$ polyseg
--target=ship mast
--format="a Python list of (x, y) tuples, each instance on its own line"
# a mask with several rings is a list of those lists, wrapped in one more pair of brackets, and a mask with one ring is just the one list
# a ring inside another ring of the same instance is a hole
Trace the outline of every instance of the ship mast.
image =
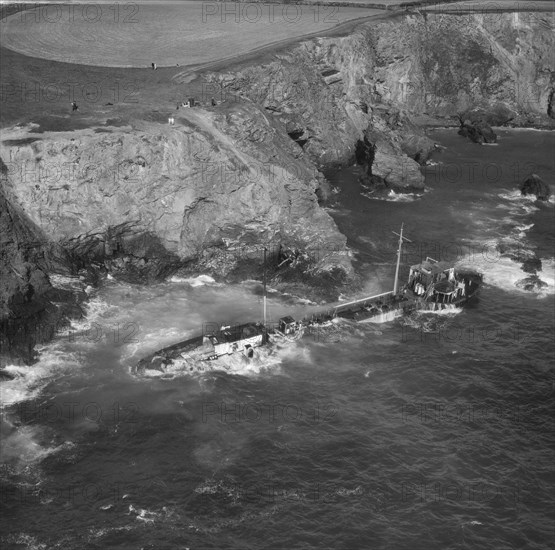
[(267, 298), (266, 293), (267, 295), (266, 286), (266, 258), (267, 250), (268, 249), (264, 248), (264, 254), (263, 277), (263, 322), (264, 330), (266, 329), (267, 315)]
[(400, 233), (393, 232), (394, 234), (399, 236), (397, 255), (397, 259), (395, 275), (394, 282), (393, 294), (396, 295), (398, 291), (398, 279), (400, 266), (401, 252), (403, 243), (403, 239), (409, 242), (413, 242), (403, 236), (403, 231), (404, 223), (402, 223)]

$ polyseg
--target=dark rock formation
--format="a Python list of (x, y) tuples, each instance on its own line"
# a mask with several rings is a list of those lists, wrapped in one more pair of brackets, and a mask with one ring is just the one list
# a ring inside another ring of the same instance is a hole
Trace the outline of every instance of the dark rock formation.
[(355, 148), (355, 161), (363, 167), (362, 183), (377, 189), (385, 189), (404, 192), (422, 190), (424, 186), (424, 179), (419, 169), (418, 163), (404, 155), (395, 147), (377, 133), (368, 131), (362, 140), (358, 141)]
[(516, 286), (523, 290), (533, 292), (538, 291), (548, 286), (548, 284), (543, 281), (536, 275), (532, 275), (516, 282)]
[(12, 380), (16, 377), (3, 369), (0, 369), (0, 381), (7, 381)]
[(545, 182), (538, 176), (536, 174), (532, 174), (521, 184), (520, 188), (522, 195), (535, 195), (538, 200), (546, 201), (550, 199), (551, 191), (549, 185)]
[(470, 11), (466, 14), (451, 15), (442, 13), (405, 17), (402, 21), (384, 22), (373, 32), (369, 31), (369, 42), (375, 53), (374, 75), (367, 82), (375, 82), (376, 92), (383, 98), (414, 113), (448, 117), (455, 112), (464, 112), (477, 107), (497, 116), (498, 120), (483, 119), (490, 125), (506, 123), (528, 125), (531, 114), (534, 121), (549, 124), (546, 115), (550, 94), (554, 87), (553, 42), (553, 25), (548, 12), (483, 13)]
[(0, 183), (0, 299), (0, 366), (13, 362), (32, 363), (36, 358), (34, 350), (35, 345), (50, 340), (55, 333), (69, 322), (70, 318), (81, 317), (82, 311), (79, 304), (85, 299), (85, 294), (78, 289), (74, 290), (59, 288), (52, 285), (48, 273), (54, 268), (67, 274), (67, 267), (56, 254), (56, 248), (50, 245), (43, 234), (6, 196)]
[(542, 271), (542, 263), (540, 258), (534, 257), (532, 258), (528, 258), (524, 260), (522, 266), (522, 270), (527, 273), (534, 274), (538, 271)]
[(105, 230), (82, 235), (66, 240), (61, 243), (75, 269), (88, 269), (93, 271), (97, 279), (108, 273), (121, 280), (133, 283), (150, 283), (162, 280), (188, 263), (173, 253), (168, 252), (157, 235), (143, 231), (137, 224), (126, 222), (121, 224), (109, 227)]
[(503, 104), (494, 104), (487, 108), (475, 108), (458, 115), (459, 120), (463, 121), (467, 121), (471, 124), (484, 123), (490, 126), (502, 126), (507, 124), (514, 120), (517, 115), (517, 113)]
[(425, 165), (432, 153), (436, 148), (434, 141), (427, 137), (414, 133), (405, 137), (401, 144), (401, 147), (404, 153), (421, 165)]
[(482, 121), (473, 122), (467, 119), (465, 119), (461, 124), (458, 134), (464, 137), (468, 137), (472, 141), (479, 144), (486, 143), (497, 143), (497, 136), (490, 126), (486, 122)]

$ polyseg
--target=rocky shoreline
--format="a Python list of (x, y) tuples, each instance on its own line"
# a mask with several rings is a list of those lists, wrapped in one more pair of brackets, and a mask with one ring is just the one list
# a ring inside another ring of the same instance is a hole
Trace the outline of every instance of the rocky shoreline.
[[(550, 64), (551, 35), (540, 16), (522, 13), (472, 15), (472, 25), (462, 26), (459, 16), (408, 15), (403, 18), (359, 26), (351, 35), (306, 40), (270, 58), (195, 75), (196, 81), (182, 82), (183, 89), (202, 89), (202, 106), (175, 111), (175, 125), (167, 125), (165, 115), (151, 105), (140, 105), (120, 118), (109, 115), (76, 118), (68, 128), (50, 128), (41, 119), (4, 129), (0, 149), (2, 174), (0, 212), (2, 235), (0, 310), (2, 323), (1, 364), (17, 361), (29, 363), (36, 359), (35, 345), (48, 341), (69, 318), (81, 316), (87, 286), (98, 285), (107, 275), (136, 284), (150, 284), (174, 274), (207, 273), (227, 283), (261, 276), (263, 247), (270, 251), (268, 269), (275, 288), (303, 290), (312, 299), (331, 299), (356, 281), (346, 240), (323, 208), (330, 189), (323, 172), (328, 166), (359, 164), (365, 184), (384, 192), (417, 192), (424, 189), (423, 167), (436, 146), (425, 131), (433, 126), (459, 126), (481, 120), (492, 126), (555, 128), (552, 106), (555, 70)], [(64, 275), (72, 284), (56, 288), (51, 274)]]

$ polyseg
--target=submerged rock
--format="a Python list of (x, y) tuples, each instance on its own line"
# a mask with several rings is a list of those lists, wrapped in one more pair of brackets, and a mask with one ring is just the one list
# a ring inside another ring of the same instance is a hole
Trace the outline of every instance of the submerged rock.
[(4, 369), (0, 369), (0, 381), (9, 381), (14, 379), (16, 377), (5, 370)]
[(538, 200), (546, 201), (550, 199), (551, 191), (549, 185), (543, 181), (540, 177), (535, 174), (531, 174), (521, 185), (520, 188), (522, 195), (535, 195)]
[(529, 292), (538, 291), (548, 286), (548, 284), (543, 281), (536, 275), (531, 276), (523, 279), (516, 282), (516, 286), (526, 291), (531, 291)]
[(528, 273), (534, 274), (538, 271), (542, 271), (542, 264), (541, 259), (535, 257), (524, 260), (522, 266), (522, 270)]

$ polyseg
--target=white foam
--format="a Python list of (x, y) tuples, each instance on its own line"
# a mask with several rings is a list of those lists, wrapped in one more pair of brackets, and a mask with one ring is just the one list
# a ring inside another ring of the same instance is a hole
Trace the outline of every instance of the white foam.
[(26, 425), (22, 425), (7, 435), (3, 435), (0, 450), (0, 462), (7, 463), (17, 464), (16, 468), (20, 470), (33, 463), (39, 462), (47, 456), (68, 446), (64, 444), (57, 446), (46, 446), (38, 441), (44, 436), (43, 430), (40, 426)]
[(542, 270), (537, 273), (542, 281), (548, 284), (548, 287), (543, 289), (539, 292), (540, 296), (551, 294), (555, 294), (555, 258), (541, 258), (542, 266)]
[(280, 372), (280, 366), (285, 359), (292, 358), (309, 360), (309, 352), (294, 341), (284, 339), (280, 341), (275, 341), (269, 346), (255, 348), (255, 356), (249, 360), (241, 353), (226, 355), (210, 361), (199, 361), (192, 359), (175, 360), (173, 364), (167, 367), (164, 372), (155, 370), (146, 370), (142, 376), (149, 378), (157, 378), (172, 379), (184, 376), (202, 376), (214, 372), (225, 372), (232, 375), (251, 376), (256, 376), (264, 372), (270, 371), (274, 373)]
[(516, 225), (515, 229), (519, 231), (519, 235), (520, 239), (525, 237), (527, 232), (536, 224), (533, 223), (529, 223), (531, 224), (524, 224)]
[(126, 362), (133, 359), (136, 362), (139, 358), (147, 355), (157, 350), (174, 344), (177, 342), (186, 340), (195, 336), (194, 331), (187, 331), (173, 327), (173, 328), (160, 327), (156, 330), (148, 333), (143, 333), (141, 338), (138, 342), (128, 344), (122, 353), (121, 357), (122, 361)]
[(210, 276), (206, 275), (198, 275), (200, 276), (188, 278), (173, 276), (169, 279), (169, 282), (176, 283), (186, 283), (193, 287), (197, 287), (207, 285), (215, 285), (220, 286), (216, 283), (215, 279)]
[(36, 537), (26, 533), (21, 532), (17, 534), (10, 534), (6, 536), (5, 541), (8, 545), (13, 544), (17, 545), (19, 547), (23, 547), (27, 550), (47, 550), (47, 545), (38, 541)]
[(525, 213), (531, 213), (539, 210), (539, 204), (555, 204), (555, 195), (551, 195), (548, 201), (538, 201), (535, 195), (527, 194), (529, 195), (523, 195), (519, 189), (515, 189), (511, 190), (507, 190), (498, 194), (498, 197), (514, 203), (519, 204)]
[(40, 361), (32, 366), (24, 366), (8, 365), (5, 370), (16, 377), (12, 380), (2, 381), (0, 385), (0, 409), (16, 403), (32, 399), (40, 394), (41, 390), (58, 374), (78, 367), (79, 363), (75, 354), (70, 353), (60, 345), (53, 344), (48, 347), (40, 348)]
[(109, 304), (97, 296), (95, 296), (85, 303), (83, 307), (85, 315), (82, 319), (71, 319), (68, 330), (60, 331), (59, 336), (65, 336), (72, 332), (88, 331), (91, 328), (92, 324), (109, 315), (117, 313), (119, 308), (117, 306)]
[(530, 294), (535, 294), (541, 297), (555, 293), (555, 283), (553, 259), (542, 260), (543, 269), (537, 274), (541, 281), (548, 284), (548, 286), (537, 291), (527, 291), (517, 285), (518, 282), (530, 276), (521, 269), (521, 264), (507, 257), (501, 256), (494, 258), (488, 259), (484, 253), (480, 255), (468, 256), (463, 258), (457, 262), (456, 266), (460, 268), (468, 268), (476, 270), (484, 275), (484, 283), (495, 286), (508, 292), (514, 292)]
[[(461, 307), (452, 306), (452, 307), (444, 309), (432, 311), (433, 310), (425, 310), (417, 311), (417, 315), (427, 315), (446, 316), (448, 317), (458, 315), (463, 311)], [(448, 306), (451, 304), (445, 304)]]
[(412, 202), (421, 198), (422, 194), (410, 193), (397, 193), (391, 189), (387, 195), (381, 195), (370, 193), (361, 193), (362, 196), (371, 200), (378, 200), (392, 202)]

